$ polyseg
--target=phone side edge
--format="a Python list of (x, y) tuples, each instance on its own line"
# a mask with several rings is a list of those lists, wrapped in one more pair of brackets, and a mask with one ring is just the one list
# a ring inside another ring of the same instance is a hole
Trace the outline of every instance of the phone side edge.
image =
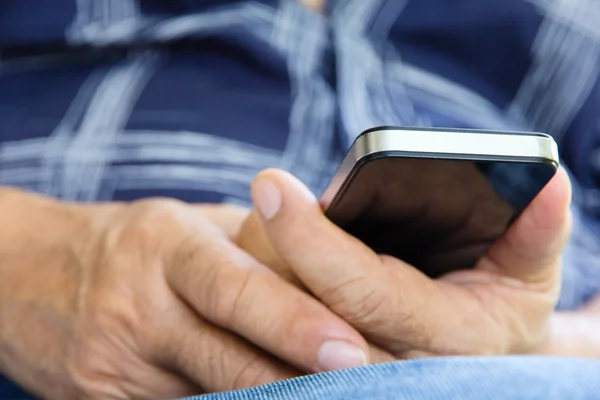
[(334, 205), (344, 191), (344, 187), (350, 182), (352, 177), (363, 163), (386, 155), (423, 158), (428, 157), (444, 159), (455, 159), (483, 161), (503, 161), (524, 162), (531, 161), (552, 163), (557, 169), (560, 164), (558, 148), (556, 143), (551, 136), (539, 134), (525, 135), (514, 133), (507, 137), (506, 133), (494, 133), (490, 131), (478, 131), (437, 130), (433, 131), (404, 129), (397, 130), (386, 127), (380, 130), (372, 130), (366, 131), (357, 138), (322, 195), (320, 201), (325, 211)]

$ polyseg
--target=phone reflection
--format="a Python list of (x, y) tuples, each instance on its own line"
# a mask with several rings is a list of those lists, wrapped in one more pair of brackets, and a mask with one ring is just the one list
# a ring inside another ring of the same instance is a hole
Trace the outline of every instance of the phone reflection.
[(543, 163), (494, 162), (394, 157), (384, 157), (365, 162), (355, 172), (327, 209), (327, 215), (332, 221), (379, 253), (391, 255), (410, 263), (431, 277), (436, 277), (457, 269), (471, 268), (548, 182), (556, 171), (555, 165)]

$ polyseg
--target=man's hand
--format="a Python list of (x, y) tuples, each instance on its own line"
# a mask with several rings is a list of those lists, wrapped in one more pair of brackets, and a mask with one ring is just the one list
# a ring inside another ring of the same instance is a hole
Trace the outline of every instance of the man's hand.
[[(331, 223), (324, 215), (314, 196), (294, 178), (283, 172), (271, 170), (259, 175), (252, 186), (253, 199), (259, 214), (250, 217), (239, 238), (240, 245), (286, 278), (311, 292), (333, 311), (360, 331), (371, 342), (390, 352), (399, 359), (433, 355), (481, 355), (546, 352), (550, 341), (551, 318), (559, 295), (561, 252), (570, 231), (570, 186), (567, 175), (561, 170), (503, 237), (492, 247), (474, 269), (454, 272), (433, 281), (413, 267), (397, 259), (378, 255)], [(261, 237), (257, 221), (265, 231)]]
[(169, 200), (150, 200), (129, 204), (71, 205), (16, 191), (2, 190), (0, 194), (0, 216), (3, 222), (0, 234), (0, 371), (35, 394), (51, 399), (94, 398), (164, 398), (245, 387), (312, 372), (356, 366), (366, 363), (367, 346), (359, 333), (315, 299), (283, 280), (230, 241), (246, 214), (243, 210), (212, 206), (200, 207)]

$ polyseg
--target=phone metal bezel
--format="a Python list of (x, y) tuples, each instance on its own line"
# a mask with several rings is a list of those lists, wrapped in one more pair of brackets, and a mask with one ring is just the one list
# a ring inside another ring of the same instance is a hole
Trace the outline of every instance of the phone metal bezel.
[(557, 144), (551, 136), (541, 133), (461, 129), (417, 128), (383, 127), (367, 130), (357, 137), (321, 198), (321, 203), (325, 212), (336, 205), (360, 168), (367, 163), (378, 159), (390, 157), (424, 158), (473, 161), (524, 162), (550, 163), (556, 170), (560, 164)]

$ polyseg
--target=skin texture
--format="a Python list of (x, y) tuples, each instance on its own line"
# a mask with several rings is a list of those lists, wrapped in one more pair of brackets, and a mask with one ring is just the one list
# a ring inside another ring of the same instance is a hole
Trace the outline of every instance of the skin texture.
[[(239, 209), (214, 206), (193, 206), (171, 200), (156, 199), (126, 204), (77, 205), (67, 204), (22, 192), (0, 189), (0, 211), (3, 227), (0, 237), (0, 371), (35, 394), (51, 399), (156, 399), (248, 387), (311, 372), (337, 368), (336, 364), (324, 358), (321, 346), (332, 339), (367, 353), (366, 342), (353, 328), (315, 299), (282, 279), (230, 241), (247, 212)], [(368, 362), (363, 354), (355, 366)]]
[(600, 355), (597, 338), (591, 333), (599, 327), (597, 302), (583, 309), (568, 313), (553, 313), (559, 294), (562, 250), (570, 231), (570, 186), (567, 175), (561, 170), (503, 237), (494, 244), (474, 269), (450, 273), (438, 279), (432, 280), (401, 260), (376, 254), (327, 220), (313, 195), (293, 177), (281, 171), (272, 170), (262, 173), (253, 184), (253, 197), (257, 210), (246, 222), (238, 239), (240, 245), (287, 280), (310, 292), (337, 314), (350, 323), (374, 345), (399, 359), (438, 355), (454, 355), (550, 354), (595, 357)]
[(0, 190), (0, 216), (5, 223), (0, 235), (0, 371), (35, 393), (51, 399), (103, 398), (124, 399), (171, 398), (194, 393), (242, 388), (324, 369), (319, 366), (320, 345), (332, 339), (356, 345), (367, 353), (369, 362), (449, 354), (497, 354), (530, 353), (600, 357), (596, 333), (599, 326), (597, 301), (580, 310), (561, 314), (552, 312), (558, 293), (561, 249), (569, 230), (569, 183), (562, 171), (500, 241), (495, 244), (475, 270), (458, 272), (433, 281), (400, 260), (378, 255), (331, 224), (312, 195), (297, 180), (282, 171), (266, 171), (252, 185), (257, 208), (269, 211), (268, 218), (237, 208), (222, 206), (196, 206), (160, 199), (124, 204), (75, 205), (12, 190)]

